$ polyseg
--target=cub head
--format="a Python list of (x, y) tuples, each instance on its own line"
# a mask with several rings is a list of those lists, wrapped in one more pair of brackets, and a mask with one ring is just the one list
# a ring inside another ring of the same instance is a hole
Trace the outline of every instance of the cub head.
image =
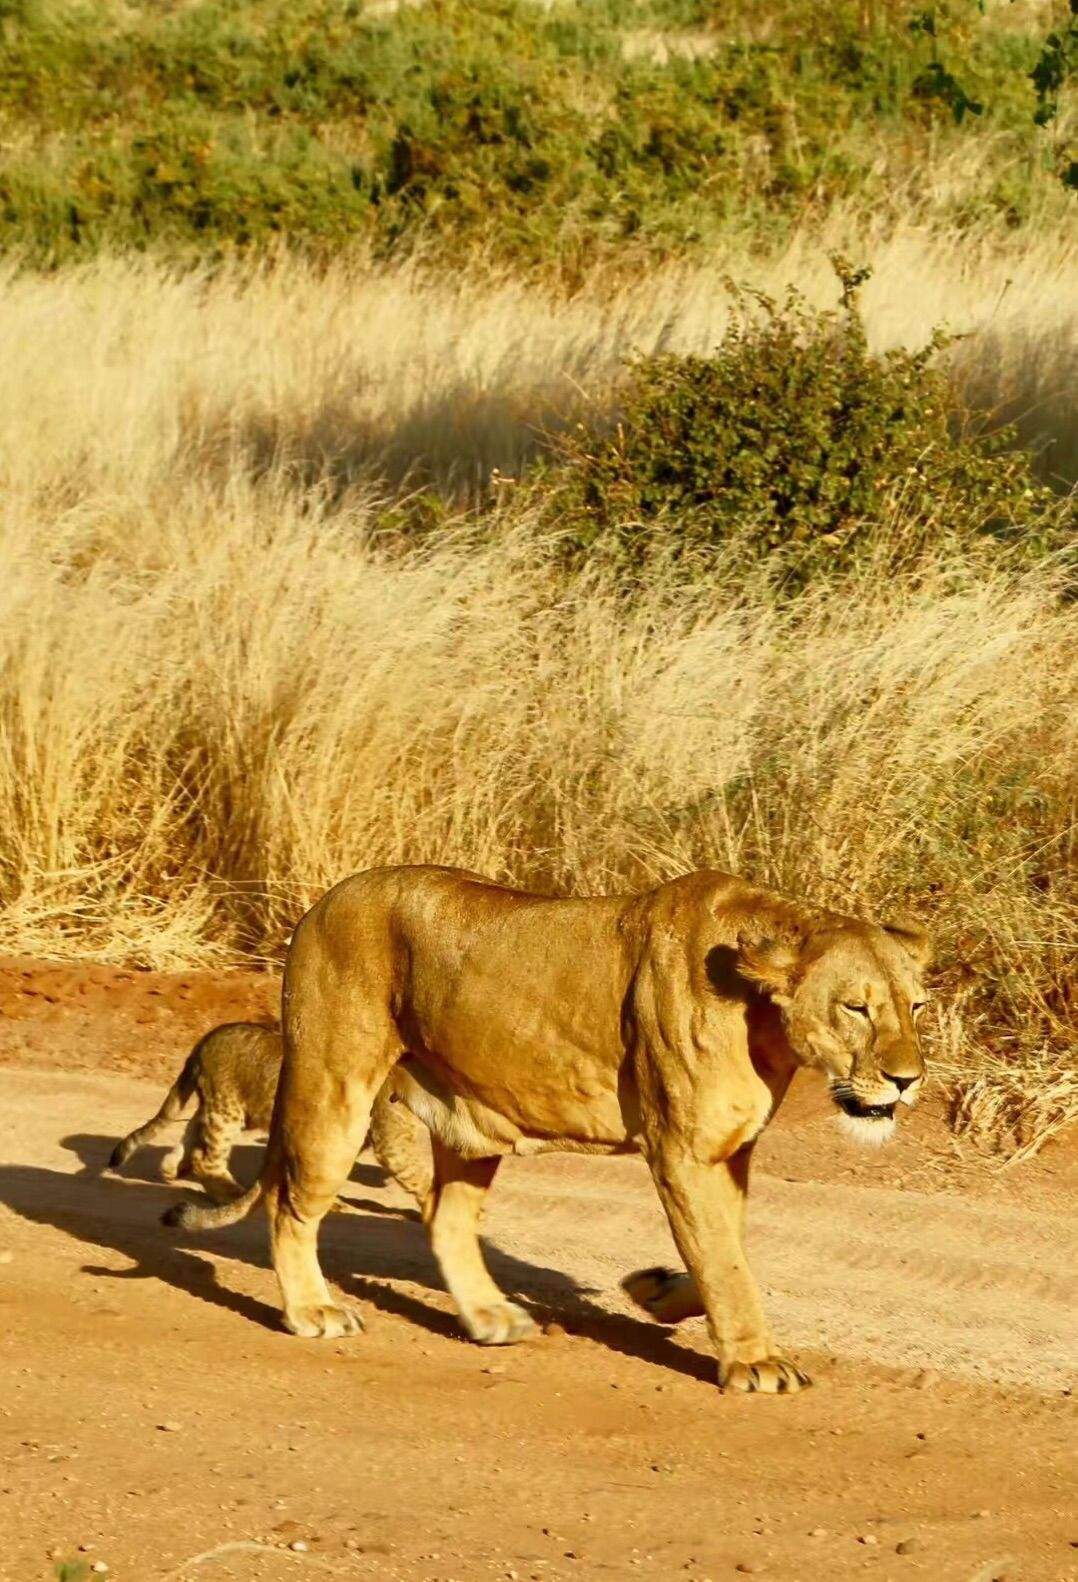
[(743, 934), (738, 941), (738, 971), (779, 1009), (786, 1037), (799, 1063), (825, 1072), (844, 1127), (863, 1142), (884, 1142), (893, 1132), (897, 1107), (916, 1104), (926, 1072), (916, 1025), (927, 1000), (921, 976), (932, 956), (928, 938), (918, 927), (908, 924), (873, 924), (827, 915), (817, 923), (796, 918), (783, 920), (775, 930), (752, 939)]

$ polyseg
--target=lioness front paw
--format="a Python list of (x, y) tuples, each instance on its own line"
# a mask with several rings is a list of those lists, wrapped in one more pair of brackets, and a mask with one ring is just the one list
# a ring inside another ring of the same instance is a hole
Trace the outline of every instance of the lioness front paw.
[(622, 1288), (631, 1299), (659, 1324), (675, 1324), (689, 1317), (698, 1316), (704, 1311), (695, 1282), (691, 1276), (685, 1272), (659, 1266), (633, 1272), (622, 1281)]
[(467, 1313), (461, 1312), (461, 1321), (470, 1338), (482, 1345), (505, 1345), (514, 1344), (529, 1338), (537, 1332), (537, 1326), (528, 1313), (519, 1305), (508, 1301), (471, 1309)]
[(300, 1308), (285, 1312), (283, 1316), (284, 1325), (291, 1333), (302, 1338), (323, 1338), (334, 1339), (357, 1334), (364, 1329), (363, 1321), (357, 1309), (350, 1305), (334, 1305), (326, 1304)]
[(811, 1385), (810, 1377), (789, 1360), (780, 1356), (772, 1356), (753, 1363), (736, 1362), (719, 1365), (719, 1385), (724, 1392), (763, 1393), (794, 1393)]

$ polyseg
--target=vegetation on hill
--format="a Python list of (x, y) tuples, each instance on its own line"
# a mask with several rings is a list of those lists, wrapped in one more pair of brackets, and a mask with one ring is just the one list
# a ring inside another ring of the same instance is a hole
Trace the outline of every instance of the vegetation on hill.
[(828, 5), (752, 0), (609, 0), (541, 5), (531, 0), (443, 0), (386, 11), (354, 0), (134, 0), (0, 0), (0, 245), (48, 263), (102, 248), (162, 246), (219, 253), (261, 247), (277, 238), (327, 254), (356, 239), (383, 250), (433, 243), (572, 272), (603, 256), (656, 256), (739, 235), (772, 240), (836, 204), (870, 205), (875, 215), (924, 213), (959, 228), (990, 217), (1010, 226), (1061, 200), (1049, 134), (1034, 125), (1044, 22), (1040, 7), (984, 14), (962, 0), (933, 9), (881, 0), (837, 0)]

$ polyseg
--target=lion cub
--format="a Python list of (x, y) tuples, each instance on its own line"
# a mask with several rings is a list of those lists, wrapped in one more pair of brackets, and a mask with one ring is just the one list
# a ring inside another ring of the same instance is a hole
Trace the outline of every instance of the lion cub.
[[(197, 1042), (156, 1114), (117, 1143), (108, 1164), (115, 1171), (181, 1117), (193, 1098), (198, 1102), (182, 1139), (163, 1159), (160, 1172), (166, 1180), (197, 1179), (211, 1197), (229, 1200), (243, 1191), (229, 1169), (232, 1148), (242, 1131), (269, 1130), (283, 1049), (280, 1031), (257, 1023), (230, 1023), (213, 1028)], [(387, 1088), (378, 1094), (372, 1111), (370, 1137), (378, 1161), (424, 1208), (432, 1187), (431, 1151), (427, 1129), (391, 1097)]]

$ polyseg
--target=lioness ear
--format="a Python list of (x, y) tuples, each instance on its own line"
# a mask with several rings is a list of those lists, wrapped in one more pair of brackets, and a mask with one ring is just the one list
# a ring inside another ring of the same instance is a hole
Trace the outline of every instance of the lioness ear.
[(794, 987), (795, 975), (800, 964), (806, 938), (797, 928), (789, 927), (764, 938), (753, 938), (742, 932), (738, 937), (738, 971), (742, 977), (777, 1000), (788, 997)]
[(929, 935), (920, 925), (911, 920), (904, 919), (900, 921), (887, 922), (882, 925), (884, 931), (906, 950), (918, 968), (922, 970), (929, 966), (933, 958), (933, 946)]

